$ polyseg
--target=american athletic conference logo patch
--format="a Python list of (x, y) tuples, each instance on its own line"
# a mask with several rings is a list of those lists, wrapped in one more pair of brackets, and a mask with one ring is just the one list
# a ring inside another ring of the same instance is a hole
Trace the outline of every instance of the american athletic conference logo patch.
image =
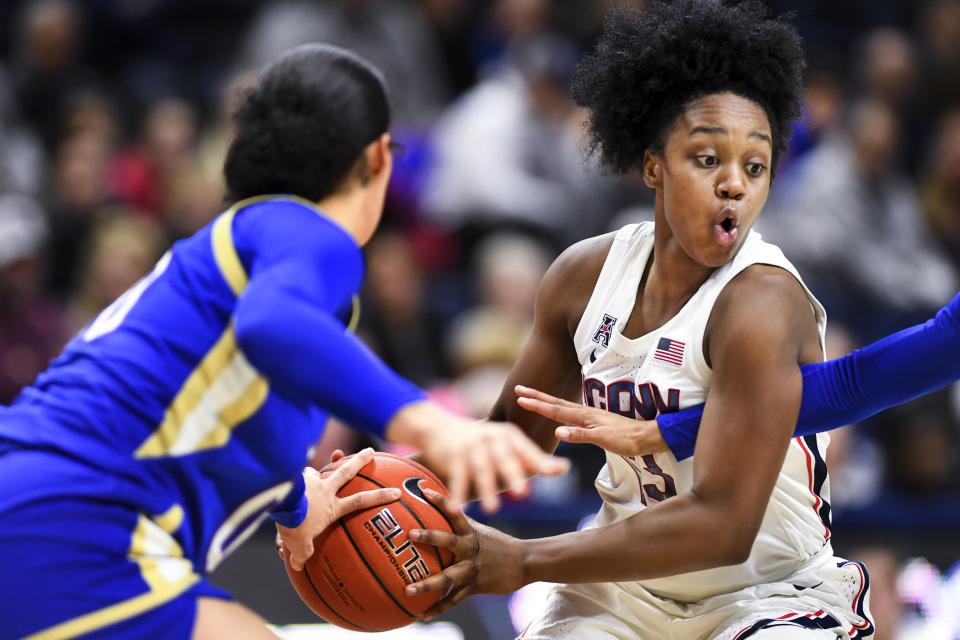
[(609, 347), (610, 334), (617, 321), (616, 318), (606, 314), (604, 314), (601, 322), (592, 339), (595, 342), (605, 347)]

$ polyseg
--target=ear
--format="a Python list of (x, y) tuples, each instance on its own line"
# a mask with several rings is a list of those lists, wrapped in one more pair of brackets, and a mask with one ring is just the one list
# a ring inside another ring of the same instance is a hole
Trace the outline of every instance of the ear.
[(661, 167), (662, 159), (659, 155), (652, 152), (648, 149), (644, 153), (642, 168), (643, 178), (646, 185), (651, 188), (656, 189), (662, 185), (662, 171)]
[(389, 146), (391, 138), (390, 133), (384, 133), (379, 137), (368, 145), (365, 150), (367, 165), (369, 167), (371, 178), (376, 178), (384, 169), (391, 170), (393, 157)]

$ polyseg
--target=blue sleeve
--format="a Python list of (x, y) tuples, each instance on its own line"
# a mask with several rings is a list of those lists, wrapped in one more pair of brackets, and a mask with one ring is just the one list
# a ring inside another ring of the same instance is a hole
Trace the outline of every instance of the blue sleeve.
[[(803, 393), (795, 436), (810, 435), (860, 421), (890, 407), (944, 387), (960, 378), (960, 294), (956, 295), (934, 318), (886, 337), (838, 359), (802, 366)], [(703, 411), (703, 404), (677, 412), (660, 415), (657, 420), (664, 439), (676, 458), (682, 460), (692, 456)]]
[(247, 218), (245, 212), (235, 220), (234, 233), (239, 253), (249, 261), (249, 282), (237, 301), (233, 317), (238, 344), (251, 364), (266, 376), (275, 392), (299, 395), (349, 424), (382, 438), (387, 424), (399, 408), (427, 397), (421, 390), (391, 370), (335, 318), (334, 313), (346, 305), (359, 288), (364, 265), (359, 248), (345, 231), (306, 206), (294, 205), (295, 209), (262, 210)]
[(288, 528), (294, 528), (300, 525), (306, 516), (308, 506), (308, 502), (305, 495), (305, 484), (302, 475), (299, 475), (294, 486), (284, 501), (279, 505), (270, 513), (270, 517), (279, 524)]

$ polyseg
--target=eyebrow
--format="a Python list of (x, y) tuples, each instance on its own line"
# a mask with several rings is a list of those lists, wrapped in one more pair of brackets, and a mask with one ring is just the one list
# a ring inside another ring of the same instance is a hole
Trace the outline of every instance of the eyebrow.
[[(713, 127), (697, 126), (690, 131), (690, 135), (697, 133), (704, 133), (712, 135), (719, 135), (728, 136), (727, 130), (721, 127)], [(755, 138), (766, 141), (772, 146), (771, 138), (766, 134), (756, 131), (752, 131), (748, 136), (748, 138)]]

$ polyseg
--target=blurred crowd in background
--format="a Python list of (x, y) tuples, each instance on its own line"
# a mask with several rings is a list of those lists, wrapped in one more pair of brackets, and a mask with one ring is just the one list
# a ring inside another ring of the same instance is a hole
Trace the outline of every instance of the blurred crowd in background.
[[(580, 239), (652, 217), (652, 195), (636, 176), (610, 177), (582, 149), (584, 113), (567, 98), (567, 84), (575, 64), (598, 31), (609, 2), (598, 0), (29, 0), (0, 2), (0, 402), (9, 403), (78, 329), (146, 272), (171, 242), (195, 232), (225, 207), (221, 169), (231, 130), (230, 111), (259, 68), (288, 47), (315, 40), (340, 44), (368, 58), (385, 73), (395, 110), (394, 137), (401, 145), (384, 223), (368, 248), (361, 335), (391, 366), (463, 414), (484, 417), (528, 336), (538, 280), (559, 250)], [(829, 311), (829, 356), (841, 355), (892, 331), (927, 319), (960, 288), (960, 0), (769, 0), (774, 12), (789, 11), (807, 46), (806, 106), (756, 229), (781, 246)], [(893, 618), (884, 628), (908, 628), (911, 611), (926, 606), (907, 597), (900, 570), (908, 556), (932, 555), (942, 571), (960, 555), (960, 395), (954, 388), (835, 432), (829, 456), (837, 531), (850, 531), (837, 549), (870, 561), (874, 575), (874, 613)], [(571, 528), (593, 505), (588, 496), (603, 452), (585, 446), (560, 448), (577, 462), (570, 477), (537, 484), (532, 498), (502, 521), (519, 533), (542, 526), (546, 512), (558, 528)], [(361, 444), (350, 430), (333, 428), (317, 457), (319, 461), (336, 445), (351, 449)]]

